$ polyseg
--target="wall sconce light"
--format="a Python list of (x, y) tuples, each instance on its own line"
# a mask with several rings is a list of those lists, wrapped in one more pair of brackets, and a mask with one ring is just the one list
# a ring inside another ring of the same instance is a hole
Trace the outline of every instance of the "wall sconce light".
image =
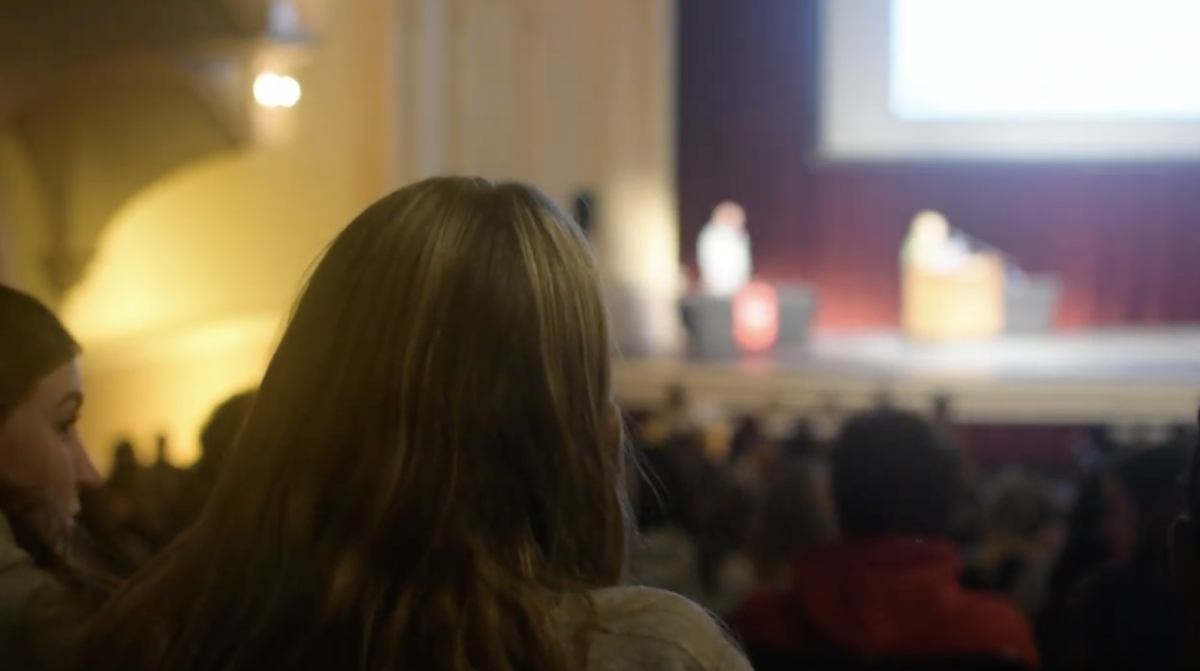
[(257, 76), (253, 85), (254, 98), (259, 105), (269, 108), (293, 108), (299, 101), (303, 92), (298, 81), (292, 77), (271, 72), (264, 72)]

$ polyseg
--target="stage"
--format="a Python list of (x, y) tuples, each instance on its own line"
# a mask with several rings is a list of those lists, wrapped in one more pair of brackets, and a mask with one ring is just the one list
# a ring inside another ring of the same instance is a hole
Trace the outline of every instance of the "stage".
[(680, 383), (694, 400), (714, 403), (731, 410), (758, 410), (775, 405), (810, 414), (833, 403), (844, 409), (869, 406), (886, 392), (897, 406), (928, 408), (934, 395), (947, 394), (954, 399), (956, 415), (964, 422), (982, 424), (1059, 425), (1193, 422), (1200, 397), (1200, 327), (1166, 327), (1007, 337), (987, 342), (929, 345), (910, 342), (896, 333), (818, 334), (806, 347), (733, 361), (702, 361), (679, 358), (631, 359), (621, 362), (614, 373), (617, 398), (627, 406), (659, 406), (671, 385)]

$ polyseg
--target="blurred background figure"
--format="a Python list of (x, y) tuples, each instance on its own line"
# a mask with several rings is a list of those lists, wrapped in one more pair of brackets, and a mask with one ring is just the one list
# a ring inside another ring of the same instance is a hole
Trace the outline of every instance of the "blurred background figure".
[(673, 437), (663, 436), (663, 442), (653, 445), (641, 445), (641, 474), (635, 496), (638, 536), (631, 554), (631, 570), (635, 579), (641, 584), (674, 592), (699, 603), (704, 595), (698, 534), (701, 523), (701, 500), (710, 494), (708, 487), (709, 468), (700, 446), (686, 436)]
[(963, 581), (969, 587), (1004, 594), (1014, 601), (1033, 622), (1038, 617), (1048, 585), (1051, 566), (1060, 549), (1061, 519), (1047, 486), (1032, 475), (1016, 470), (1000, 473), (993, 481), (985, 502), (985, 535), (982, 543), (972, 559)]
[(597, 220), (595, 211), (596, 205), (594, 193), (586, 189), (576, 192), (571, 201), (571, 211), (574, 219), (587, 238), (591, 239), (594, 235), (594, 227)]
[(1073, 612), (1073, 640), (1068, 650), (1067, 664), (1083, 669), (1109, 665), (1143, 665), (1147, 668), (1193, 668), (1195, 663), (1183, 598), (1172, 583), (1168, 562), (1168, 543), (1171, 523), (1184, 511), (1185, 499), (1181, 483), (1187, 472), (1190, 446), (1172, 444), (1139, 450), (1120, 456), (1100, 478), (1103, 512), (1102, 528), (1111, 562), (1080, 584)]
[(802, 668), (805, 664), (934, 663), (1006, 660), (1037, 668), (1041, 663), (1030, 624), (1015, 606), (1000, 597), (966, 590), (961, 583), (963, 567), (960, 552), (948, 538), (959, 478), (959, 457), (932, 424), (916, 415), (884, 408), (851, 419), (838, 437), (831, 456), (833, 493), (841, 534), (840, 542), (796, 555), (788, 588), (767, 587), (753, 596), (734, 619), (756, 668)]
[(255, 391), (246, 391), (235, 395), (221, 403), (211, 414), (200, 435), (201, 455), (194, 465), (183, 474), (179, 522), (181, 531), (191, 524), (199, 515), (209, 498), (228, 455), (234, 444), (253, 406)]
[(753, 553), (758, 581), (762, 584), (783, 587), (789, 583), (791, 562), (805, 550), (820, 547), (834, 540), (837, 534), (836, 521), (834, 516), (827, 472), (822, 463), (808, 456), (791, 456), (785, 458), (770, 474), (760, 516), (754, 534)]
[(713, 211), (710, 219), (699, 234), (696, 252), (702, 287), (708, 293), (715, 296), (733, 296), (750, 282), (752, 273), (752, 260), (749, 234), (746, 230), (746, 215), (741, 206), (730, 200), (719, 204)]
[(143, 497), (144, 469), (137, 459), (135, 447), (129, 440), (122, 440), (114, 447), (111, 468), (102, 488), (98, 488), (84, 501), (83, 512), (87, 527), (105, 549), (114, 573), (125, 576), (130, 575), (156, 552), (157, 545), (151, 537), (146, 520), (148, 506), (157, 506), (160, 502)]

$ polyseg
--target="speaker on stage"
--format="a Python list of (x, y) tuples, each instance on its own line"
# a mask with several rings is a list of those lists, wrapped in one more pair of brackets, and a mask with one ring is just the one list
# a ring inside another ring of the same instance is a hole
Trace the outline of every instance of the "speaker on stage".
[(803, 345), (808, 339), (817, 307), (816, 295), (804, 285), (771, 285), (753, 282), (733, 297), (698, 293), (683, 298), (680, 303), (681, 315), (688, 337), (689, 354), (695, 358), (711, 360), (734, 359), (746, 354), (764, 353)]

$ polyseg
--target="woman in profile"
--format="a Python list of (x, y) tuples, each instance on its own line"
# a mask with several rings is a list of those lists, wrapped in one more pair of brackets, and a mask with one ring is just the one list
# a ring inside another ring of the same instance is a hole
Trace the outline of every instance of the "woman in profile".
[(336, 238), (309, 279), (210, 500), (196, 523), (117, 595), (95, 620), (81, 659), (89, 670), (152, 671), (247, 671), (329, 669), (460, 671), (570, 671), (602, 668), (748, 670), (748, 665), (703, 611), (679, 597), (652, 590), (618, 587), (625, 573), (628, 526), (624, 487), (624, 445), (610, 387), (612, 346), (597, 268), (577, 227), (543, 195), (523, 185), (440, 177), (394, 192), (366, 210)]
[(70, 630), (83, 619), (88, 603), (100, 595), (72, 552), (75, 520), (80, 512), (80, 489), (99, 484), (99, 478), (75, 430), (84, 397), (77, 362), (78, 346), (54, 314), (33, 297), (0, 284), (0, 667), (16, 671), (59, 662), (53, 659), (62, 651)]

